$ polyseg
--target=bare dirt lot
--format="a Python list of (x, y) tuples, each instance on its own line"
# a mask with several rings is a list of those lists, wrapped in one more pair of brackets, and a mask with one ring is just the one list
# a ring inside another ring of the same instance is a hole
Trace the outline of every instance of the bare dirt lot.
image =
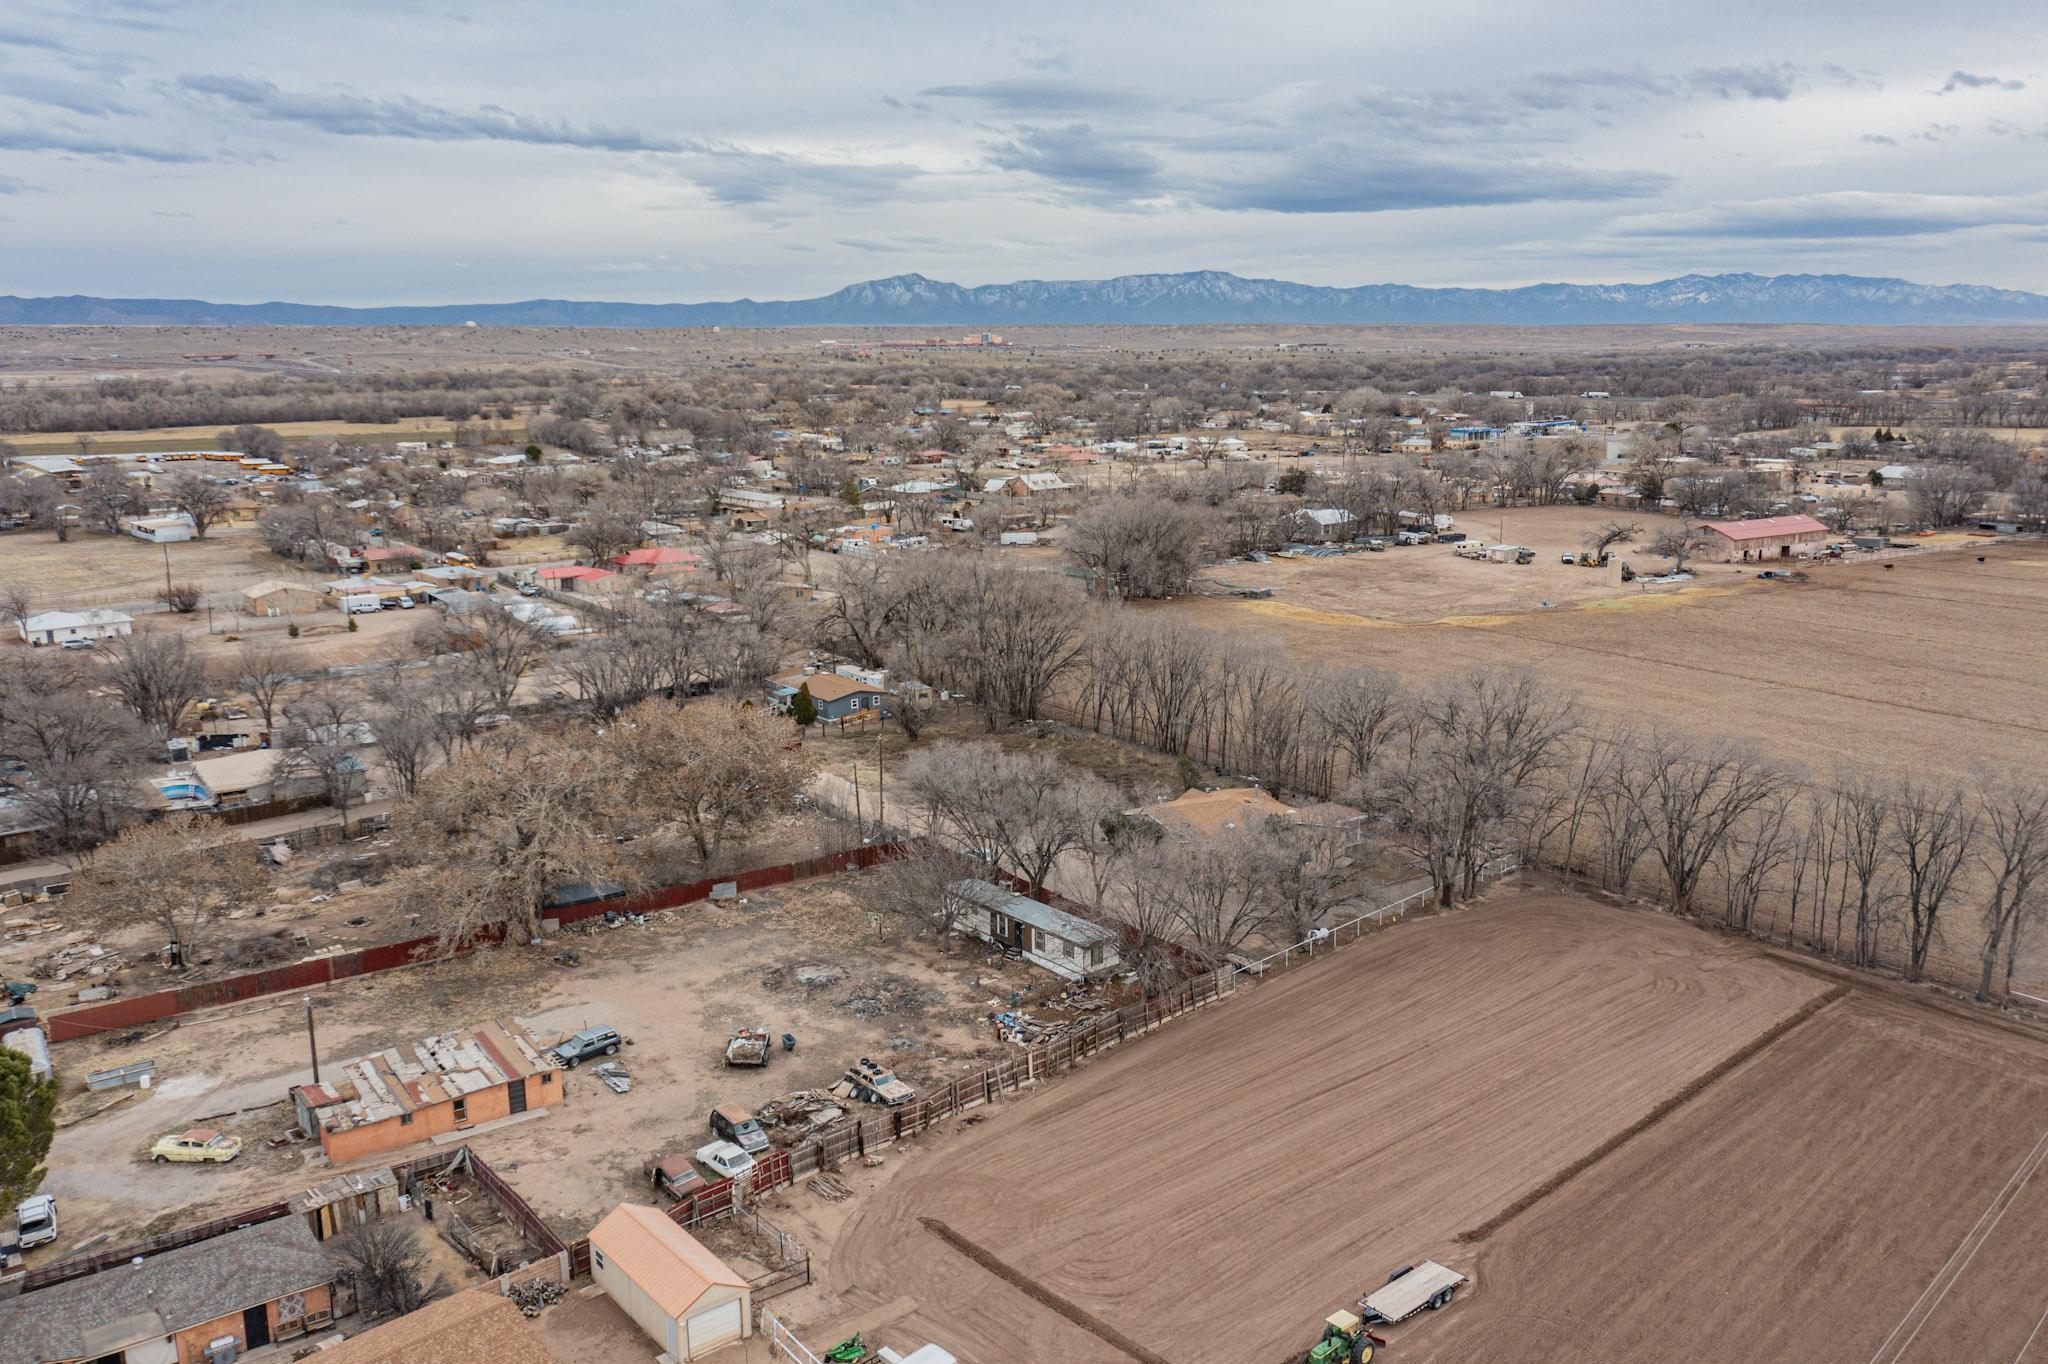
[[(1920, 553), (1894, 562), (1816, 566), (1808, 583), (1761, 583), (1734, 575), (1703, 576), (1700, 586), (1654, 595), (1635, 592), (1560, 610), (1520, 610), (1509, 596), (1463, 596), (1427, 562), (1401, 559), (1399, 551), (1289, 564), (1304, 585), (1283, 587), (1272, 601), (1195, 597), (1161, 608), (1204, 627), (1265, 635), (1300, 658), (1386, 667), (1417, 681), (1477, 665), (1525, 667), (1581, 694), (1597, 710), (1709, 733), (1756, 739), (1774, 754), (1823, 774), (1847, 751), (1872, 764), (1921, 776), (1960, 779), (1980, 760), (2037, 765), (2048, 760), (2048, 725), (2039, 718), (2040, 679), (2048, 668), (2048, 543), (2021, 543)], [(1527, 568), (1458, 562), (1478, 574), (1546, 573), (1598, 577), (1596, 570), (1563, 568), (1554, 555)], [(1348, 605), (1331, 601), (1350, 574), (1365, 575)], [(1415, 587), (1392, 580), (1411, 571), (1424, 581)], [(1411, 553), (1449, 555), (1431, 546)]]
[(1391, 1267), (1429, 1256), (1469, 1265), (1457, 1238), (1552, 1178), (1824, 994), (1827, 984), (1675, 922), (1554, 895), (1518, 895), (1449, 917), (1416, 920), (1114, 1053), (1020, 1108), (955, 1138), (854, 1213), (825, 1270), (844, 1312), (912, 1295), (919, 1304), (904, 1329), (938, 1340), (966, 1360), (1280, 1360), (1307, 1346), (1324, 1314), (1353, 1300)]
[[(752, 1105), (795, 1089), (827, 1086), (858, 1056), (883, 1057), (913, 1084), (939, 1085), (997, 1044), (981, 1018), (1017, 990), (1032, 1000), (1052, 977), (960, 948), (950, 956), (918, 943), (882, 943), (837, 878), (652, 917), (646, 925), (565, 933), (558, 942), (582, 952), (581, 966), (558, 967), (549, 951), (508, 949), (341, 983), (313, 995), (322, 1058), (330, 1064), (445, 1028), (510, 1014), (529, 1024), (545, 1044), (591, 1024), (610, 1023), (631, 1041), (620, 1057), (636, 1081), (632, 1093), (616, 1096), (582, 1071), (570, 1078), (566, 1103), (544, 1118), (473, 1136), (473, 1143), (564, 1234), (577, 1237), (620, 1200), (650, 1196), (640, 1168), (649, 1155), (694, 1149), (710, 1140), (705, 1116), (718, 1101)], [(267, 1150), (263, 1140), (289, 1127), (285, 1090), (307, 1079), (305, 1007), (295, 997), (196, 1016), (166, 1033), (153, 1029), (62, 1045), (56, 1057), (72, 1094), (86, 1071), (155, 1059), (158, 1085), (59, 1131), (46, 1188), (62, 1201), (65, 1240), (35, 1258), (47, 1262), (98, 1231), (120, 1238), (286, 1197), (327, 1177), (314, 1146)], [(156, 1137), (204, 1121), (244, 1137), (244, 1155), (227, 1166), (150, 1165), (143, 1152)], [(794, 1055), (777, 1052), (766, 1070), (728, 1070), (720, 1054), (731, 1028), (745, 1024), (799, 1037)], [(424, 1145), (363, 1162), (378, 1166), (428, 1153)], [(74, 1097), (73, 1116), (98, 1106)]]
[[(1663, 574), (1670, 564), (1638, 546), (1617, 550), (1606, 569), (1562, 565), (1560, 554), (1584, 549), (1585, 536), (1614, 521), (1639, 525), (1647, 541), (1665, 520), (1579, 506), (1475, 510), (1457, 514), (1457, 527), (1476, 542), (1525, 546), (1537, 550), (1535, 563), (1518, 565), (1460, 558), (1452, 545), (1395, 546), (1378, 553), (1358, 552), (1331, 558), (1273, 558), (1269, 563), (1231, 562), (1215, 567), (1204, 578), (1230, 587), (1272, 589), (1284, 607), (1346, 615), (1383, 623), (1486, 624), (1498, 617), (1606, 601), (1630, 601), (1675, 593), (1676, 587), (1620, 582), (1619, 567), (1625, 557), (1638, 574)], [(1688, 589), (1735, 588), (1752, 581), (1758, 565), (1693, 564), (1698, 580)]]
[(171, 581), (196, 585), (207, 595), (236, 591), (268, 578), (313, 583), (316, 577), (268, 552), (253, 525), (212, 528), (205, 539), (167, 545), (150, 544), (130, 536), (107, 536), (77, 531), (63, 544), (48, 532), (30, 531), (0, 534), (0, 580), (25, 581), (35, 588), (35, 610), (51, 610), (157, 601), (165, 586), (167, 549)]

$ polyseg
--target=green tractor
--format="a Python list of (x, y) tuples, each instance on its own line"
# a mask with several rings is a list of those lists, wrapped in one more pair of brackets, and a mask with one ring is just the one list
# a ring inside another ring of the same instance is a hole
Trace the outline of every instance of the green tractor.
[(1339, 1310), (1327, 1318), (1322, 1338), (1305, 1355), (1305, 1364), (1366, 1364), (1374, 1358), (1376, 1349), (1385, 1345), (1385, 1340), (1366, 1329), (1360, 1317), (1351, 1312)]

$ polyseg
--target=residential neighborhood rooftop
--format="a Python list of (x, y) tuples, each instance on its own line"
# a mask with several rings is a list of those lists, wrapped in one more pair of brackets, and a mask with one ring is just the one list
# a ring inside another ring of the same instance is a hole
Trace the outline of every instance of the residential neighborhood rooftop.
[(119, 1355), (125, 1347), (166, 1336), (241, 1309), (331, 1282), (336, 1272), (302, 1217), (285, 1216), (0, 1301), (0, 1364), (41, 1364), (55, 1360), (90, 1360)]

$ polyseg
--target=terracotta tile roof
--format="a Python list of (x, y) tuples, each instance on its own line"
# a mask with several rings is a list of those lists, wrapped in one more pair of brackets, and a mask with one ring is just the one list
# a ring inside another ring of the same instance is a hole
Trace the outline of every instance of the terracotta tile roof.
[(562, 1364), (529, 1326), (514, 1302), (494, 1292), (472, 1289), (455, 1294), (395, 1320), (370, 1329), (320, 1353), (321, 1364)]
[(1213, 791), (1189, 791), (1172, 801), (1145, 806), (1126, 813), (1151, 819), (1171, 831), (1203, 838), (1214, 837), (1229, 829), (1251, 829), (1271, 817), (1296, 815), (1296, 810), (1257, 788), (1226, 788)]
[(675, 547), (643, 547), (626, 551), (612, 556), (609, 562), (623, 566), (647, 566), (671, 564), (698, 564), (704, 562), (701, 555)]
[(602, 1254), (670, 1316), (682, 1317), (712, 1286), (747, 1287), (745, 1279), (661, 1212), (650, 1206), (627, 1203), (618, 1206), (591, 1230), (589, 1238), (593, 1250)]

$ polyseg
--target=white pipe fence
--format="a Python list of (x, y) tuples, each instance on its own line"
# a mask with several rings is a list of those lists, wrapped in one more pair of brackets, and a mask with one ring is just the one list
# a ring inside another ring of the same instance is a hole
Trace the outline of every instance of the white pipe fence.
[(799, 1364), (821, 1364), (819, 1357), (801, 1342), (799, 1338), (770, 1311), (763, 1307), (760, 1312), (760, 1333), (767, 1339), (770, 1358), (775, 1359), (787, 1359)]

